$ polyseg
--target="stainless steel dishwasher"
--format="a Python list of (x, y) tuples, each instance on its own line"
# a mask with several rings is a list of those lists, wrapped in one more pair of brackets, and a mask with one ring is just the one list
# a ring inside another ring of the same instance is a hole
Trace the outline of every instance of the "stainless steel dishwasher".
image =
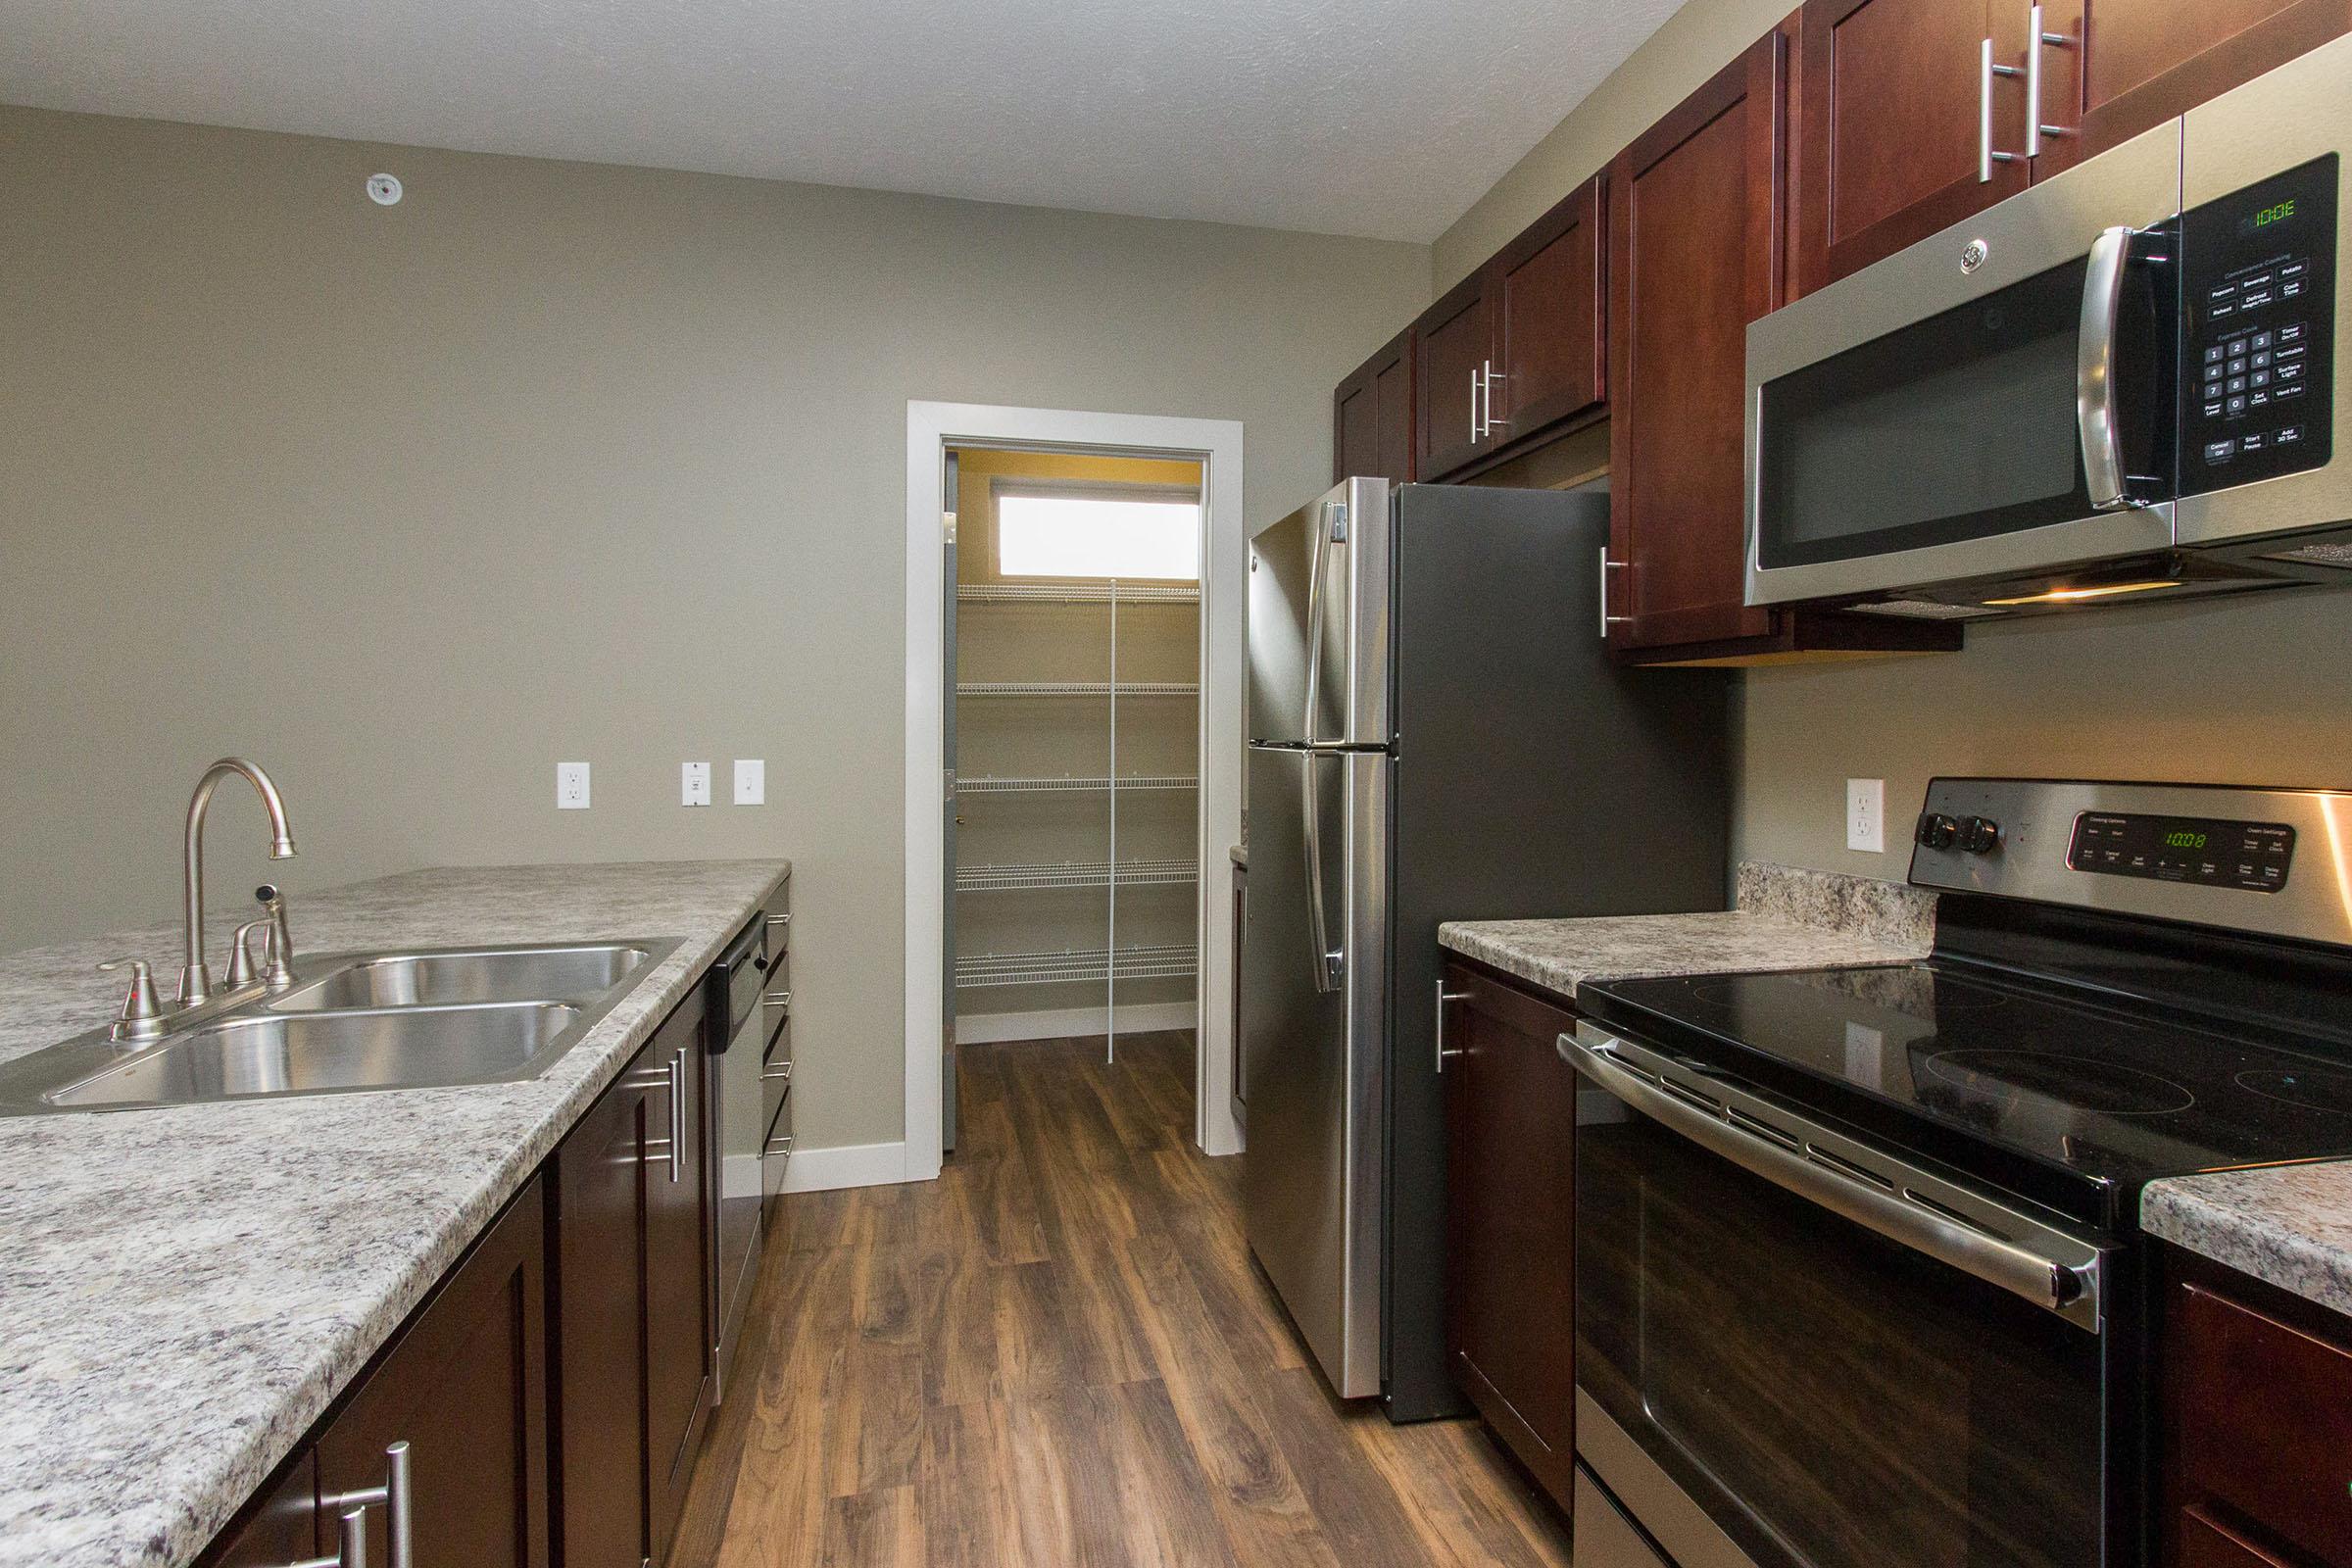
[(706, 1103), (710, 1147), (717, 1155), (706, 1162), (708, 1253), (710, 1259), (708, 1303), (718, 1399), (728, 1396), (730, 1362), (757, 1273), (761, 1238), (761, 1075), (763, 1002), (773, 964), (768, 949), (769, 927), (763, 911), (737, 936), (710, 970), (706, 1028), (708, 1064)]

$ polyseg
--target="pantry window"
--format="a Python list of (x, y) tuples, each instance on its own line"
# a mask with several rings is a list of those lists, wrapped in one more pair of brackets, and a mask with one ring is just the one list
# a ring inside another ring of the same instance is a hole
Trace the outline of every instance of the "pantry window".
[(1197, 582), (1199, 576), (1200, 506), (1198, 493), (1190, 489), (1135, 485), (1063, 486), (1022, 483), (995, 486), (997, 567), (1001, 578), (1102, 579)]

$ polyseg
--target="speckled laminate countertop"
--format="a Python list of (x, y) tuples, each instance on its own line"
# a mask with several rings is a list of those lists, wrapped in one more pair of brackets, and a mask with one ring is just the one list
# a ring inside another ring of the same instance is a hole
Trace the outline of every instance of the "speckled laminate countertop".
[(2148, 1233), (2340, 1312), (2352, 1314), (2352, 1161), (2332, 1161), (2176, 1178), (2152, 1183), (2141, 1194), (2140, 1225)]
[(1933, 943), (1934, 898), (1903, 884), (1751, 862), (1740, 867), (1735, 909), (1711, 912), (1582, 918), (1446, 922), (1440, 929), (1441, 945), (1571, 999), (1582, 982), (1668, 975), (1907, 962), (1925, 956)]
[[(541, 1078), (516, 1083), (274, 1100), (132, 1111), (0, 1119), (0, 1566), (85, 1568), (186, 1564), (206, 1545), (573, 1124), (790, 868), (781, 859), (429, 870), (294, 899), (296, 953), (630, 936), (684, 940)], [(119, 997), (119, 981), (92, 966), (117, 955), (174, 956), (177, 928), (157, 928), (0, 956), (0, 1060), (12, 1059), (103, 1023)]]

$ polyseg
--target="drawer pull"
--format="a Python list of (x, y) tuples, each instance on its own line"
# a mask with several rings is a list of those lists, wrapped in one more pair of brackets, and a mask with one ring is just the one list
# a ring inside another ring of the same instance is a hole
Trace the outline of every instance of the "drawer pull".
[(792, 1152), (794, 1142), (793, 1135), (785, 1134), (770, 1139), (767, 1143), (765, 1152), (772, 1155), (788, 1157)]
[(763, 1069), (761, 1076), (762, 1081), (776, 1081), (789, 1082), (792, 1076), (793, 1064), (789, 1059), (779, 1064)]
[(404, 1439), (386, 1447), (386, 1480), (378, 1486), (321, 1497), (322, 1504), (338, 1511), (338, 1551), (331, 1557), (306, 1559), (287, 1568), (368, 1568), (367, 1510), (377, 1505), (385, 1508), (390, 1553), (388, 1568), (415, 1568), (410, 1444)]
[(789, 1009), (793, 994), (790, 989), (767, 993), (762, 996), (763, 1004)]

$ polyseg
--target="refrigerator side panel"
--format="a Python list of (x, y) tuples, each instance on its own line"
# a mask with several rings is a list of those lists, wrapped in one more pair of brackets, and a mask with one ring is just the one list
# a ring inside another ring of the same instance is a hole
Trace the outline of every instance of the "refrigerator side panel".
[(1397, 714), (1393, 984), (1389, 1085), (1389, 1409), (1397, 1420), (1464, 1411), (1445, 1362), (1445, 1115), (1435, 1054), (1435, 998), (1442, 962), (1436, 929), (1445, 920), (1684, 911), (1724, 907), (1729, 878), (1728, 678), (1720, 671), (1628, 669), (1611, 662), (1597, 633), (1600, 551), (1607, 537), (1607, 499), (1596, 496), (1416, 485), (1397, 492)]

